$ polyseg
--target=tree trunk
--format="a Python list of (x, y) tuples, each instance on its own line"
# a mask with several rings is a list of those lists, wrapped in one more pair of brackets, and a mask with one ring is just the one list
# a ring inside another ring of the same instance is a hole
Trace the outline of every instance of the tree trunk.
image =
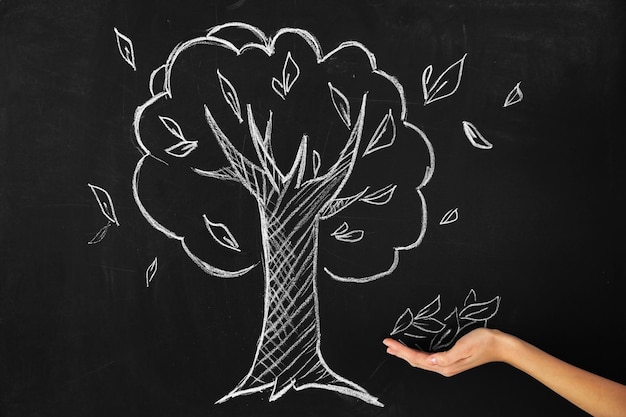
[(222, 402), (239, 395), (249, 394), (271, 388), (270, 401), (277, 399), (291, 388), (298, 390), (314, 387), (331, 390), (354, 396), (372, 404), (382, 405), (361, 387), (334, 373), (325, 362), (320, 351), (320, 327), (318, 297), (316, 285), (317, 274), (318, 232), (319, 218), (313, 215), (303, 216), (284, 212), (279, 222), (273, 213), (260, 208), (263, 246), (263, 261), (265, 284), (263, 327), (253, 363), (248, 373), (233, 391), (217, 402)]

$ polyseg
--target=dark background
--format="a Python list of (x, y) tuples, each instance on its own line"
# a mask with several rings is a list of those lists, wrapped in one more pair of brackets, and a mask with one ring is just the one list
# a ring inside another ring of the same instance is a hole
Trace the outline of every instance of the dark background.
[[(366, 0), (360, 1), (210, 1), (5, 0), (0, 3), (0, 415), (5, 416), (471, 416), (570, 416), (585, 415), (534, 380), (503, 364), (491, 364), (450, 379), (416, 370), (386, 354), (381, 342), (405, 308), (419, 309), (441, 293), (444, 311), (460, 304), (471, 287), (485, 300), (501, 295), (500, 311), (489, 325), (517, 335), (578, 366), (626, 384), (624, 207), (624, 131), (621, 106), (624, 90), (624, 7), (621, 1)], [(285, 25), (310, 30), (327, 52), (345, 40), (359, 40), (375, 53), (381, 69), (398, 77), (409, 101), (409, 120), (424, 130), (435, 147), (437, 166), (433, 180), (424, 190), (429, 206), (429, 228), (422, 246), (401, 256), (400, 266), (391, 277), (363, 285), (341, 283), (319, 276), (322, 352), (333, 370), (364, 387), (387, 406), (381, 409), (346, 396), (320, 390), (292, 391), (270, 404), (265, 393), (233, 399), (222, 405), (212, 404), (233, 388), (251, 364), (261, 324), (263, 280), (258, 269), (237, 280), (222, 280), (203, 274), (183, 253), (179, 245), (149, 227), (132, 200), (130, 181), (139, 154), (132, 144), (133, 110), (148, 98), (147, 78), (177, 44), (214, 25), (231, 21), (251, 23), (270, 35)], [(467, 52), (463, 83), (455, 95), (423, 107), (421, 70), (433, 63), (436, 75)], [(112, 194), (120, 221), (98, 245), (86, 244), (106, 222), (86, 183), (101, 185)], [(133, 39), (137, 64), (136, 73), (118, 56), (113, 26)], [(473, 148), (462, 133), (461, 120), (471, 120), (495, 147), (487, 152)], [(526, 98), (504, 110), (503, 99), (519, 80)], [(143, 271), (156, 255), (159, 259), (159, 274), (147, 289)], [(438, 226), (442, 214), (459, 206), (460, 220), (448, 226)]]

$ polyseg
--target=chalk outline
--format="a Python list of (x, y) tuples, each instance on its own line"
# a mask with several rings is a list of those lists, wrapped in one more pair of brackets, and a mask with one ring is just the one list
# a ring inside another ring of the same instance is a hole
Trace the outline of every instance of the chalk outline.
[[(178, 240), (186, 253), (203, 271), (219, 277), (228, 278), (242, 276), (258, 264), (235, 271), (229, 271), (210, 265), (193, 254), (185, 243), (185, 238), (168, 229), (153, 218), (143, 205), (138, 194), (141, 168), (149, 156), (164, 162), (152, 155), (141, 139), (139, 126), (143, 111), (162, 98), (172, 98), (170, 74), (177, 57), (184, 50), (193, 45), (204, 44), (223, 47), (239, 55), (250, 49), (260, 49), (270, 56), (274, 53), (274, 46), (277, 39), (286, 33), (297, 34), (307, 42), (316, 55), (318, 64), (323, 62), (342, 49), (353, 47), (360, 49), (368, 58), (372, 72), (386, 79), (397, 89), (401, 104), (400, 119), (404, 127), (414, 131), (421, 139), (428, 150), (429, 162), (420, 185), (415, 188), (421, 202), (422, 220), (417, 239), (408, 245), (393, 247), (394, 259), (386, 270), (364, 277), (342, 277), (325, 268), (327, 274), (337, 280), (347, 282), (369, 282), (391, 274), (398, 266), (399, 252), (417, 247), (422, 241), (426, 230), (427, 218), (426, 201), (421, 190), (431, 179), (435, 165), (434, 151), (430, 142), (421, 130), (406, 120), (406, 101), (403, 88), (397, 79), (378, 69), (374, 55), (361, 43), (353, 41), (344, 42), (324, 56), (316, 38), (308, 32), (301, 29), (283, 28), (270, 38), (254, 26), (238, 22), (216, 26), (209, 30), (206, 36), (195, 38), (182, 43), (175, 47), (165, 64), (152, 72), (149, 85), (152, 98), (136, 108), (133, 124), (136, 144), (143, 155), (136, 165), (132, 182), (133, 195), (141, 213), (153, 227), (172, 239)], [(262, 167), (257, 167), (234, 150), (205, 105), (205, 113), (207, 121), (231, 165), (215, 171), (204, 171), (194, 168), (194, 173), (213, 178), (238, 181), (247, 188), (256, 198), (272, 189), (280, 188), (281, 184), (294, 183), (295, 187), (302, 187), (320, 182), (339, 168), (347, 172), (344, 179), (319, 212), (318, 219), (322, 220), (331, 217), (359, 199), (337, 197), (350, 175), (355, 162), (363, 123), (366, 95), (363, 96), (360, 115), (338, 160), (328, 172), (320, 177), (316, 176), (303, 183), (303, 176), (306, 159), (307, 137), (304, 135), (290, 172), (285, 175), (273, 163), (267, 130), (262, 138), (248, 108), (248, 116), (251, 135)], [(328, 389), (354, 396), (372, 404), (383, 405), (359, 386), (334, 373), (326, 364), (320, 354), (322, 363), (332, 375), (346, 385), (341, 387), (313, 383), (297, 386), (292, 382), (278, 392), (273, 392), (269, 400), (276, 400), (292, 387), (296, 390), (312, 387)], [(258, 38), (259, 43), (248, 43), (238, 48), (228, 41), (215, 36), (220, 30), (233, 27), (250, 31)], [(269, 383), (259, 387), (241, 391), (235, 390), (218, 402), (237, 396), (260, 391), (273, 385)], [(163, 91), (157, 93), (154, 84), (157, 75), (162, 69), (165, 74)], [(315, 351), (319, 352), (319, 320), (316, 324), (317, 343)], [(266, 220), (261, 216), (262, 232), (265, 240)], [(283, 73), (283, 85), (291, 86)], [(255, 182), (260, 172), (260, 178), (268, 181)], [(367, 188), (357, 194), (359, 198), (366, 192)], [(343, 113), (334, 103), (340, 117)], [(264, 324), (267, 317), (267, 308), (264, 314)], [(317, 238), (315, 238), (315, 252), (317, 252)], [(315, 310), (317, 314), (319, 306), (315, 303)]]
[[(433, 66), (430, 65), (425, 68), (422, 74), (422, 87), (424, 99), (424, 106), (425, 106), (438, 100), (446, 98), (450, 96), (456, 92), (460, 85), (467, 53), (465, 53), (462, 58), (450, 65), (447, 69), (443, 71), (434, 83), (429, 88), (428, 86), (433, 70)], [(445, 78), (450, 72), (451, 74), (455, 71), (457, 71), (456, 76), (456, 81), (455, 85), (451, 91), (440, 96), (436, 95), (449, 83)]]
[(509, 93), (507, 96), (503, 105), (503, 108), (505, 108), (518, 103), (522, 101), (524, 96), (524, 95), (520, 87), (521, 81), (516, 84), (516, 85)]
[[(114, 26), (114, 32), (116, 37), (116, 41), (119, 53), (123, 60), (129, 64), (135, 72), (137, 70), (135, 61), (134, 48), (132, 40), (128, 37), (122, 33)], [(126, 44), (122, 45), (122, 41)], [(124, 49), (125, 45), (127, 49)]]

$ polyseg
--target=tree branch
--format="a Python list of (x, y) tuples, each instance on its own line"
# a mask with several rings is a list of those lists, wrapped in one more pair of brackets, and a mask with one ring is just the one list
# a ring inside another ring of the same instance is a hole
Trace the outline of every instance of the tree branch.
[(266, 192), (266, 176), (264, 171), (249, 160), (236, 149), (220, 128), (206, 105), (204, 105), (205, 115), (207, 121), (217, 141), (232, 169), (230, 171), (237, 180), (253, 195), (258, 199), (262, 199)]
[(326, 202), (322, 208), (321, 213), (326, 212), (328, 208), (336, 199), (338, 195), (345, 185), (356, 163), (359, 147), (361, 140), (365, 115), (367, 92), (363, 94), (360, 110), (355, 123), (351, 131), (349, 138), (336, 161), (323, 176), (317, 177), (306, 182), (303, 187), (307, 188), (312, 187), (318, 189), (319, 185), (326, 189), (324, 193), (328, 192), (332, 195)]
[(251, 105), (247, 103), (246, 107), (249, 130), (252, 138), (252, 142), (258, 158), (264, 171), (267, 175), (267, 177), (275, 191), (280, 191), (279, 184), (281, 184), (285, 181), (285, 177), (276, 164), (270, 149), (271, 143), (271, 138), (272, 114), (271, 112), (266, 126), (265, 137), (262, 137), (255, 121), (252, 111)]

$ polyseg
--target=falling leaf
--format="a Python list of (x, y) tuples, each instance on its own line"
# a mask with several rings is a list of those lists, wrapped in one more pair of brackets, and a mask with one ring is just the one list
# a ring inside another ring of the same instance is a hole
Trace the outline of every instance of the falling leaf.
[(347, 223), (343, 222), (331, 235), (331, 236), (335, 237), (336, 240), (347, 243), (355, 243), (361, 240), (364, 235), (364, 231), (358, 230), (349, 231), (349, 227)]
[(432, 318), (422, 318), (420, 319), (415, 319), (412, 324), (412, 327), (419, 329), (421, 331), (428, 333), (439, 333), (444, 329), (445, 325), (440, 321), (436, 319)]
[(363, 239), (364, 235), (364, 231), (362, 230), (355, 230), (341, 235), (337, 235), (333, 236), (339, 241), (347, 243), (354, 243), (358, 242)]
[(290, 52), (288, 52), (283, 66), (282, 75), (283, 80), (282, 85), (285, 95), (288, 94), (295, 82), (298, 78), (300, 73), (300, 69), (293, 59)]
[(89, 244), (96, 244), (103, 240), (106, 235), (111, 223), (109, 222), (97, 232), (95, 236), (87, 243)]
[(424, 70), (422, 74), (422, 85), (423, 95), (425, 99), (428, 97), (428, 91), (427, 86), (430, 80), (433, 71), (433, 67), (432, 65), (428, 65)]
[(271, 85), (273, 90), (285, 101), (285, 97), (283, 85), (279, 80), (273, 77), (272, 80)]
[(408, 329), (411, 325), (413, 321), (413, 315), (410, 309), (408, 307), (403, 314), (397, 320), (391, 333), (391, 335), (395, 335), (404, 331)]
[(472, 123), (465, 121), (462, 122), (464, 132), (467, 138), (474, 147), (481, 149), (490, 149), (494, 146), (490, 142), (485, 139)]
[(430, 65), (422, 72), (422, 84), (424, 99), (425, 99), (424, 106), (438, 100), (445, 98), (455, 93), (460, 85), (465, 59), (468, 54), (464, 54), (463, 57), (447, 68), (437, 79), (432, 85), (428, 86), (433, 70), (432, 65)]
[(472, 303), (476, 302), (477, 298), (475, 291), (472, 289), (471, 289), (466, 297), (464, 301), (464, 306), (466, 306)]
[(339, 212), (343, 210), (361, 198), (367, 191), (370, 187), (366, 187), (365, 189), (358, 193), (347, 197), (336, 198), (321, 212), (320, 218), (323, 220), (330, 218)]
[(446, 225), (457, 221), (459, 217), (458, 210), (458, 208), (455, 208), (448, 211), (442, 218), (439, 224), (442, 225)]
[(346, 126), (349, 128), (351, 127), (350, 112), (350, 106), (348, 100), (344, 94), (337, 89), (328, 81), (328, 84), (332, 101), (335, 108), (340, 117)]
[(370, 194), (369, 194), (361, 199), (363, 202), (374, 205), (379, 205), (379, 206), (387, 204), (391, 199), (398, 185), (391, 184), (389, 185)]
[(389, 112), (385, 115), (374, 133), (363, 154), (364, 156), (384, 148), (392, 146), (396, 137), (396, 127), (391, 108)]
[(153, 261), (148, 267), (146, 270), (145, 274), (146, 280), (146, 287), (149, 287), (149, 285), (152, 280), (156, 274), (158, 266), (158, 260), (156, 256)]
[(114, 27), (118, 49), (120, 54), (125, 61), (136, 71), (133, 43), (129, 38), (120, 32)]
[(470, 320), (475, 321), (485, 321), (490, 319), (495, 316), (499, 308), (500, 298), (498, 295), (491, 300), (486, 302), (476, 303), (472, 303), (463, 308), (459, 314), (461, 318)]
[(165, 149), (165, 152), (175, 157), (182, 158), (188, 155), (198, 147), (198, 141), (189, 141), (185, 140), (179, 142), (172, 146)]
[(315, 150), (313, 150), (312, 155), (313, 175), (315, 177), (317, 177), (321, 164), (321, 157), (319, 153)]
[(345, 222), (344, 222), (330, 235), (333, 236), (344, 233), (349, 230), (349, 225)]
[(439, 333), (431, 340), (430, 347), (430, 351), (439, 351), (446, 348), (451, 345), (454, 341), (460, 330), (459, 322), (459, 318), (457, 309), (455, 308), (444, 320), (444, 329)]
[(112, 200), (108, 192), (101, 187), (90, 184), (88, 184), (97, 201), (102, 212), (107, 219), (119, 226)]
[(518, 82), (514, 88), (510, 91), (505, 100), (503, 107), (507, 107), (522, 101), (523, 97), (523, 94), (520, 88), (520, 86), (521, 82)]
[(438, 295), (433, 301), (426, 306), (424, 307), (417, 313), (416, 318), (421, 318), (430, 317), (437, 313), (440, 310), (441, 306), (440, 295)]
[(230, 107), (240, 123), (244, 122), (243, 121), (239, 99), (236, 91), (234, 87), (230, 81), (226, 77), (222, 75), (218, 68), (217, 75), (219, 80), (222, 93), (226, 101)]
[(183, 141), (187, 140), (186, 139), (183, 134), (182, 130), (180, 126), (176, 121), (171, 118), (163, 116), (159, 116), (159, 118), (163, 124), (168, 130), (171, 133), (176, 137)]
[(221, 223), (217, 223), (211, 222), (204, 214), (203, 216), (204, 221), (206, 227), (215, 241), (221, 245), (229, 249), (239, 252), (241, 251), (237, 242), (234, 237), (231, 233), (227, 226)]

